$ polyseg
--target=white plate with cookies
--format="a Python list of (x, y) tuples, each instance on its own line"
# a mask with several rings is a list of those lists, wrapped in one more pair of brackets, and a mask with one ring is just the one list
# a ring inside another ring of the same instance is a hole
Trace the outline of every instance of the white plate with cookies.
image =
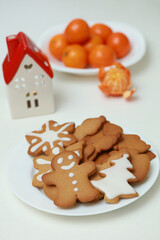
[[(56, 206), (54, 204), (43, 192), (44, 191), (32, 186), (32, 181), (33, 177), (36, 172), (33, 166), (33, 158), (27, 154), (28, 144), (25, 139), (19, 143), (15, 148), (11, 154), (8, 160), (6, 172), (8, 182), (11, 189), (14, 194), (20, 199), (27, 204), (39, 210), (53, 214), (69, 216), (83, 216), (94, 215), (98, 214), (105, 213), (118, 209), (128, 205), (142, 197), (153, 185), (158, 177), (159, 171), (159, 159), (157, 154), (151, 144), (151, 151), (157, 156), (152, 160), (151, 160), (149, 172), (147, 176), (143, 182), (138, 183), (134, 183), (134, 189), (138, 192), (139, 196), (134, 198), (126, 199), (120, 199), (119, 203), (115, 204), (111, 204), (107, 203), (103, 200), (99, 200), (98, 202), (94, 203), (77, 203), (74, 207), (67, 209), (63, 209)], [(125, 130), (124, 133), (131, 134), (137, 134), (129, 130)], [(142, 136), (140, 136), (142, 140), (146, 141), (148, 143)]]

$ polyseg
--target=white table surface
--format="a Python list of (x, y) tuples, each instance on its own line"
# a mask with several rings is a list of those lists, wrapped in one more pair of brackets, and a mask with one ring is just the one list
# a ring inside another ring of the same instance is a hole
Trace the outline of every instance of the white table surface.
[(101, 115), (105, 115), (108, 120), (136, 131), (148, 138), (155, 148), (160, 152), (160, 139), (159, 141), (160, 130), (159, 126), (160, 122), (160, 63), (159, 59), (160, 53), (160, 30), (159, 26), (160, 20), (160, 0), (137, 0), (133, 1), (121, 0), (97, 0), (83, 0), (79, 1), (73, 0), (60, 0), (18, 1), (0, 0), (0, 64), (3, 61), (7, 51), (5, 39), (6, 35), (15, 34), (22, 30), (26, 33), (36, 42), (42, 33), (47, 29), (57, 24), (67, 22), (75, 17), (79, 17), (89, 20), (108, 20), (125, 22), (134, 26), (142, 31), (147, 42), (147, 51), (145, 57), (137, 64), (129, 68), (131, 72), (133, 85), (137, 90), (132, 100), (128, 102), (121, 98), (107, 98), (103, 96), (97, 87), (98, 81), (97, 77), (83, 77), (55, 72), (54, 83), (54, 92), (56, 104), (56, 111), (54, 114), (32, 118), (13, 120), (10, 115), (2, 72), (0, 71), (0, 144), (1, 148), (0, 169), (0, 239), (24, 240), (29, 239), (99, 239), (143, 239), (148, 240), (152, 239), (156, 240), (160, 239), (160, 193), (159, 189), (160, 177), (157, 180), (155, 184), (147, 194), (127, 207), (109, 213), (88, 217), (66, 217), (49, 214), (39, 211), (27, 205), (21, 201), (11, 192), (6, 181), (5, 174), (5, 166), (10, 153), (17, 143), (23, 139), (26, 132), (34, 130), (47, 120), (53, 119), (61, 122), (66, 121), (81, 121), (88, 117), (95, 117)]

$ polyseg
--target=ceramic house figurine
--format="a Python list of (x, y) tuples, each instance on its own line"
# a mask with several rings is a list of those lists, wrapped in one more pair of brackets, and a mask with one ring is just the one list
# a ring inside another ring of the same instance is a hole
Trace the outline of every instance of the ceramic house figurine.
[(8, 49), (8, 53), (3, 63), (3, 71), (4, 77), (7, 87), (9, 101), (12, 117), (15, 118), (34, 116), (50, 113), (54, 111), (54, 100), (53, 95), (52, 84), (53, 72), (47, 58), (44, 54), (29, 38), (29, 37), (22, 32), (21, 32), (16, 35), (11, 35), (6, 38)]

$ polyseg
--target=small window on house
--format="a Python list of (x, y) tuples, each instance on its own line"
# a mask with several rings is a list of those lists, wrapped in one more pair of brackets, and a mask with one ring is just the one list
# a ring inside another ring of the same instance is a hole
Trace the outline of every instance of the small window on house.
[(27, 100), (27, 108), (31, 108), (31, 101), (29, 100)]
[(37, 92), (35, 91), (33, 91), (33, 95), (36, 96), (37, 94)]
[(40, 79), (44, 78), (44, 75), (42, 74), (40, 74)]
[(35, 103), (35, 107), (38, 107), (39, 105), (38, 99), (35, 99), (34, 101)]

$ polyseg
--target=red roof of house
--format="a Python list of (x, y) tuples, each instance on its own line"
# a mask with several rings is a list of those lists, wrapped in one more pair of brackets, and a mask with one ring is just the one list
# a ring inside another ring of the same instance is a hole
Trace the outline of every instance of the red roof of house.
[(13, 35), (6, 37), (7, 44), (8, 48), (8, 53), (3, 63), (3, 71), (4, 77), (6, 84), (9, 84), (12, 80), (18, 69), (25, 55), (28, 54), (50, 77), (51, 79), (53, 76), (53, 72), (46, 56), (31, 40), (27, 35), (20, 31), (17, 35)]

